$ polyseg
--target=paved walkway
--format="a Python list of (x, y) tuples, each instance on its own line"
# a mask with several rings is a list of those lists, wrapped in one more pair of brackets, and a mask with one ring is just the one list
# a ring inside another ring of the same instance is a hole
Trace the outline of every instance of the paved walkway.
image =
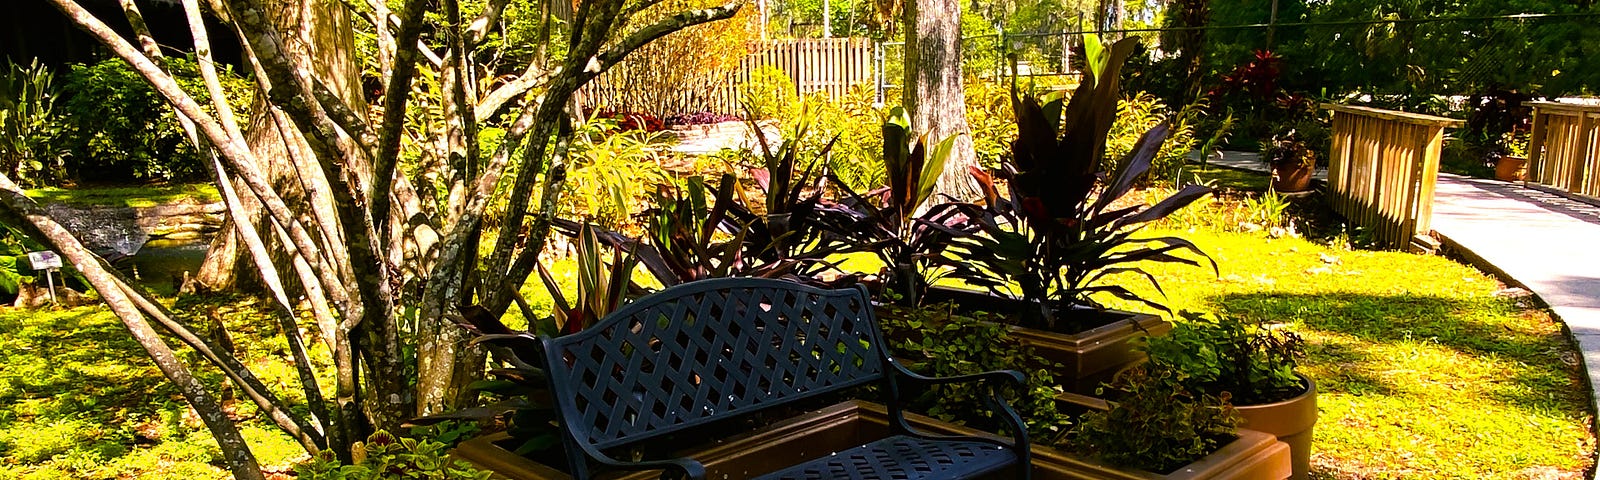
[[(1444, 243), (1462, 254), (1475, 264), (1531, 291), (1550, 307), (1555, 316), (1567, 325), (1583, 357), (1594, 399), (1600, 399), (1600, 206), (1573, 200), (1543, 189), (1495, 180), (1479, 179), (1441, 173), (1437, 181), (1432, 226)], [(1210, 164), (1234, 168), (1261, 171), (1266, 169), (1251, 152), (1221, 152)], [(1325, 173), (1319, 170), (1318, 178), (1325, 178)]]

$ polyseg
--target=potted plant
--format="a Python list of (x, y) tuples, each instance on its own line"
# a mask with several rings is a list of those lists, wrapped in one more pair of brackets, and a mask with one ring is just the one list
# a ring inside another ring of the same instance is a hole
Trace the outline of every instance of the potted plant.
[(1076, 405), (1085, 410), (1078, 425), (1066, 435), (1059, 447), (1091, 459), (1090, 470), (1098, 472), (1088, 478), (1186, 478), (1283, 479), (1291, 474), (1288, 448), (1268, 434), (1237, 428), (1241, 420), (1225, 393), (1219, 396), (1188, 390), (1167, 378), (1171, 372), (1153, 372), (1137, 365), (1122, 373), (1129, 382), (1117, 402), (1112, 402), (1086, 397)]
[(1528, 158), (1528, 149), (1527, 137), (1508, 131), (1503, 137), (1502, 142), (1504, 153), (1497, 158), (1495, 168), (1495, 175), (1497, 179), (1510, 182), (1517, 182), (1524, 181), (1526, 177)]
[(1242, 420), (1240, 426), (1272, 434), (1289, 445), (1293, 459), (1294, 479), (1304, 479), (1308, 473), (1310, 446), (1317, 415), (1315, 382), (1296, 371), (1297, 360), (1304, 356), (1302, 339), (1293, 332), (1271, 328), (1232, 316), (1211, 317), (1185, 312), (1185, 320), (1177, 323), (1166, 336), (1147, 338), (1142, 348), (1148, 355), (1147, 369), (1157, 378), (1202, 395), (1212, 395), (1229, 399)]
[(1318, 146), (1328, 146), (1330, 140), (1328, 127), (1318, 118), (1316, 102), (1303, 94), (1281, 94), (1274, 103), (1274, 110), (1279, 121), (1270, 140), (1262, 144), (1260, 158), (1271, 170), (1273, 175), (1272, 188), (1276, 191), (1286, 193), (1309, 191), (1312, 187), (1312, 178), (1318, 163)]
[(1302, 138), (1298, 130), (1291, 128), (1284, 132), (1274, 135), (1271, 140), (1264, 144), (1261, 153), (1261, 160), (1270, 167), (1272, 174), (1271, 186), (1274, 191), (1290, 193), (1307, 191), (1311, 189), (1311, 182), (1316, 166), (1316, 155), (1307, 143)]
[[(961, 215), (949, 225), (929, 224), (952, 235), (944, 255), (932, 257), (949, 277), (986, 290), (988, 294), (930, 288), (928, 301), (952, 298), (965, 307), (1003, 313), (1019, 338), (1033, 346), (1043, 357), (1066, 368), (1055, 375), (1070, 390), (1085, 391), (1137, 357), (1127, 340), (1147, 333), (1156, 334), (1168, 327), (1158, 316), (1106, 310), (1093, 295), (1102, 294), (1165, 310), (1164, 306), (1121, 285), (1102, 283), (1111, 274), (1125, 274), (1147, 280), (1160, 292), (1154, 277), (1138, 268), (1140, 262), (1170, 262), (1199, 266), (1212, 260), (1189, 241), (1175, 237), (1138, 238), (1134, 236), (1147, 223), (1158, 220), (1210, 193), (1209, 187), (1188, 184), (1172, 196), (1152, 205), (1138, 205), (1123, 198), (1149, 169), (1170, 128), (1164, 123), (1143, 134), (1116, 172), (1100, 171), (1106, 140), (1116, 113), (1121, 64), (1137, 43), (1131, 38), (1102, 49), (1093, 39), (1088, 42), (1092, 68), (1069, 101), (1054, 95), (1039, 99), (1012, 94), (1019, 132), (1010, 156), (995, 175), (972, 171), (986, 194), (984, 203), (955, 203), (932, 208), (953, 208)], [(1199, 259), (1178, 254), (1185, 250)]]
[[(1034, 479), (1283, 479), (1290, 474), (1289, 448), (1270, 434), (1233, 428), (1240, 421), (1222, 397), (1191, 394), (1172, 383), (1144, 385), (1115, 404), (1091, 396), (1069, 396), (1083, 412), (1074, 428), (1073, 416), (1058, 401), (1061, 389), (1053, 384), (1048, 370), (1030, 375), (1024, 388), (1008, 396), (1026, 420), (1030, 438), (1040, 439), (1032, 446)], [(909, 368), (926, 374), (961, 375), (992, 368), (1017, 368), (1036, 354), (1020, 342), (1002, 325), (987, 321), (982, 314), (972, 317), (956, 314), (951, 303), (915, 307), (885, 306), (879, 311), (890, 310), (882, 325), (896, 357), (905, 359)], [(995, 422), (969, 414), (983, 409), (967, 408), (979, 402), (977, 392), (955, 387), (940, 387), (925, 392), (922, 399), (907, 406), (961, 427), (918, 426), (932, 431), (969, 434), (971, 428), (992, 429)]]

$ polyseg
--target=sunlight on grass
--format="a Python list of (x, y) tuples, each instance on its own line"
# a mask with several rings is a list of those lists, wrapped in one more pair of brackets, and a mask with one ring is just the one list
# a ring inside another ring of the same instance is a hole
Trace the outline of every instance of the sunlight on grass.
[[(1153, 264), (1147, 269), (1161, 280), (1170, 308), (1220, 311), (1287, 325), (1304, 334), (1310, 344), (1302, 370), (1319, 382), (1321, 419), (1317, 427), (1313, 460), (1318, 476), (1328, 478), (1522, 478), (1539, 468), (1579, 474), (1588, 467), (1594, 447), (1587, 396), (1573, 347), (1560, 326), (1543, 311), (1494, 294), (1503, 287), (1496, 279), (1446, 258), (1395, 252), (1351, 251), (1291, 238), (1271, 239), (1259, 234), (1150, 230), (1147, 235), (1180, 235), (1195, 242), (1220, 264), (1221, 276), (1214, 276), (1209, 269)], [(1127, 276), (1114, 280), (1135, 287), (1141, 282)]]
[[(220, 452), (210, 434), (189, 410), (174, 387), (164, 378), (113, 315), (99, 306), (35, 312), (0, 307), (0, 479), (123, 478), (190, 480), (227, 477), (220, 465)], [(286, 465), (304, 458), (304, 451), (274, 427), (257, 420), (254, 406), (247, 401), (230, 402), (243, 434), (264, 466)], [(248, 361), (276, 354), (247, 335), (234, 335), (240, 342), (240, 355)], [(179, 354), (215, 392), (222, 379), (185, 349)], [(269, 385), (291, 386), (292, 372), (258, 372)], [(232, 328), (240, 328), (241, 315), (221, 315)], [(257, 332), (270, 338), (272, 332)]]
[(138, 186), (96, 187), (67, 189), (52, 187), (43, 187), (26, 191), (27, 196), (41, 203), (62, 203), (81, 206), (110, 206), (147, 207), (191, 201), (201, 203), (219, 202), (222, 198), (213, 185), (206, 183), (187, 183), (181, 184)]

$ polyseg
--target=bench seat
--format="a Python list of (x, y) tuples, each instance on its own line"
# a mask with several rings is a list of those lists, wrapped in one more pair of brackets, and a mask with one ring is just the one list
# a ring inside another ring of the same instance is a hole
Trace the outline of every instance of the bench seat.
[(896, 435), (758, 477), (756, 480), (924, 480), (969, 478), (986, 474), (1018, 462), (1015, 450), (995, 443), (969, 439), (935, 439)]
[[(663, 478), (706, 479), (705, 466), (693, 458), (623, 461), (606, 454), (665, 440), (668, 435), (873, 384), (887, 401), (890, 436), (778, 471), (760, 478), (912, 480), (976, 478), (1014, 464), (1015, 479), (1026, 480), (1030, 474), (1027, 432), (1021, 418), (999, 394), (1001, 387), (1022, 385), (1024, 376), (1017, 371), (999, 371), (934, 379), (912, 372), (893, 359), (878, 330), (870, 297), (863, 286), (830, 291), (774, 279), (730, 278), (684, 283), (638, 299), (582, 331), (561, 337), (541, 337), (543, 362), (572, 476), (578, 480), (588, 480), (601, 470), (661, 470)], [(979, 382), (985, 402), (1012, 438), (938, 437), (917, 432), (904, 420), (902, 400), (930, 385), (957, 382)]]

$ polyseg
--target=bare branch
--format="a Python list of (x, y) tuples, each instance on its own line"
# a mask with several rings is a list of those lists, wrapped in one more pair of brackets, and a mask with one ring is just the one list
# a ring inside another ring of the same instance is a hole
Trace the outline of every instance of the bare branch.
[(599, 55), (600, 71), (592, 74), (597, 75), (617, 64), (628, 54), (661, 37), (685, 28), (709, 22), (733, 17), (742, 6), (743, 2), (734, 2), (713, 8), (683, 12), (669, 17), (636, 31), (610, 49)]
[(244, 137), (238, 126), (234, 111), (222, 86), (216, 70), (208, 32), (197, 0), (183, 0), (182, 5), (184, 9), (187, 22), (189, 23), (200, 71), (212, 101), (213, 109), (218, 112), (218, 117), (231, 139), (242, 141)]
[(482, 119), (491, 118), (498, 114), (507, 102), (524, 95), (536, 87), (545, 83), (550, 79), (549, 74), (538, 67), (536, 63), (530, 62), (528, 68), (515, 79), (500, 86), (492, 91), (481, 100), (475, 110), (475, 117)]
[(411, 84), (415, 71), (425, 3), (417, 0), (412, 0), (407, 3), (396, 39), (397, 49), (394, 68), (385, 91), (383, 120), (379, 134), (380, 138), (373, 166), (373, 196), (370, 214), (371, 222), (379, 225), (378, 239), (388, 239), (387, 219), (391, 205), (388, 193), (394, 179), (405, 116), (405, 110), (411, 91)]
[(499, 23), (499, 17), (510, 0), (488, 0), (483, 9), (466, 30), (465, 49), (472, 50), (487, 37), (492, 25)]

